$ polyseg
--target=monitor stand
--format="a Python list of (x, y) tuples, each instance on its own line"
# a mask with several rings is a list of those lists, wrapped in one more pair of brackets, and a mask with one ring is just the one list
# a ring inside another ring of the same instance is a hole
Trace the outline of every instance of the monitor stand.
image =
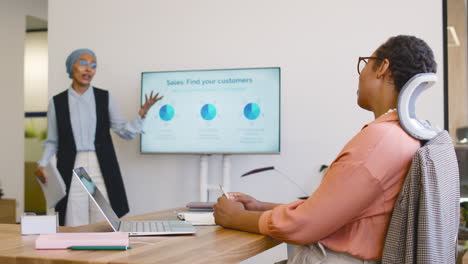
[[(219, 190), (218, 184), (208, 184), (208, 160), (209, 154), (201, 154), (200, 157), (200, 170), (199, 174), (200, 180), (200, 201), (204, 202), (208, 202), (208, 195), (210, 190)], [(223, 168), (222, 183), (225, 191), (228, 192), (230, 191), (230, 181), (231, 159), (231, 155), (223, 154), (222, 156)]]

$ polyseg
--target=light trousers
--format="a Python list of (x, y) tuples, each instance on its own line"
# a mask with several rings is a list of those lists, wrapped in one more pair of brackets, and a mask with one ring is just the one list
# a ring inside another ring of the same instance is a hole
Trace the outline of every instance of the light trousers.
[[(89, 198), (88, 194), (82, 186), (76, 176), (72, 175), (72, 178), (70, 187), (65, 220), (65, 226), (74, 226), (85, 225), (105, 221), (105, 218), (93, 201)], [(78, 152), (75, 161), (74, 168), (84, 167), (87, 172), (97, 187), (108, 201), (109, 201), (107, 192), (96, 154), (93, 150), (86, 152)]]
[(372, 261), (360, 259), (346, 253), (333, 251), (325, 247), (320, 243), (316, 243), (310, 246), (306, 245), (300, 246), (294, 246), (292, 253), (288, 260), (283, 262), (279, 262), (277, 263), (298, 264), (377, 264), (381, 262), (377, 261)]

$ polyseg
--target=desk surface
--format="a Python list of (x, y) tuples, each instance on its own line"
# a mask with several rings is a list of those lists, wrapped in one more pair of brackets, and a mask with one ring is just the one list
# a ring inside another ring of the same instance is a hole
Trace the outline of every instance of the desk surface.
[[(37, 235), (20, 236), (20, 225), (8, 224), (0, 224), (0, 263), (85, 263), (236, 263), (260, 253), (281, 243), (266, 236), (227, 229), (217, 226), (197, 226), (197, 235), (159, 236), (152, 236), (130, 237), (131, 250), (123, 251), (83, 251), (61, 250), (35, 250), (34, 245)], [(126, 220), (172, 220), (176, 219), (175, 209), (164, 211), (126, 218)], [(61, 227), (59, 232), (86, 232), (93, 231), (104, 232), (113, 230), (105, 223), (75, 227)]]

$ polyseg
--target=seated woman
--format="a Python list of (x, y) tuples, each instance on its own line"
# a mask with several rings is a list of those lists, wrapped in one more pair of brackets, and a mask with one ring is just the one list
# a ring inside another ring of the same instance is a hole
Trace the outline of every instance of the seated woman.
[(420, 142), (409, 135), (400, 126), (396, 109), (399, 92), (405, 83), (417, 73), (436, 72), (437, 66), (431, 49), (424, 41), (413, 36), (400, 36), (391, 37), (369, 57), (359, 57), (358, 62), (359, 84), (357, 104), (362, 108), (374, 113), (375, 120), (364, 126), (360, 132), (349, 141), (330, 166), (317, 190), (306, 200), (301, 200), (286, 204), (276, 204), (259, 201), (250, 196), (240, 193), (230, 193), (231, 200), (223, 196), (218, 199), (214, 213), (216, 223), (224, 227), (264, 234), (285, 242), (298, 245), (287, 263), (372, 263), (381, 261), (385, 236), (393, 208), (415, 153), (420, 146)]

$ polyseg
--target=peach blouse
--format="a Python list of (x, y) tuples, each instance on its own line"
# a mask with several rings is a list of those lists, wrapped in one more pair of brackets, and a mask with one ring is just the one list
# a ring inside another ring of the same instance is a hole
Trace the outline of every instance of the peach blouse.
[(262, 214), (259, 221), (260, 232), (280, 240), (299, 245), (308, 245), (318, 242), (333, 250), (346, 253), (367, 260), (381, 260), (384, 241), (391, 213), (415, 153), (420, 146), (420, 142), (409, 135), (402, 129), (398, 121), (398, 116), (395, 111), (378, 118), (365, 126), (343, 149), (328, 169), (319, 187), (307, 200), (301, 200), (278, 206)]

